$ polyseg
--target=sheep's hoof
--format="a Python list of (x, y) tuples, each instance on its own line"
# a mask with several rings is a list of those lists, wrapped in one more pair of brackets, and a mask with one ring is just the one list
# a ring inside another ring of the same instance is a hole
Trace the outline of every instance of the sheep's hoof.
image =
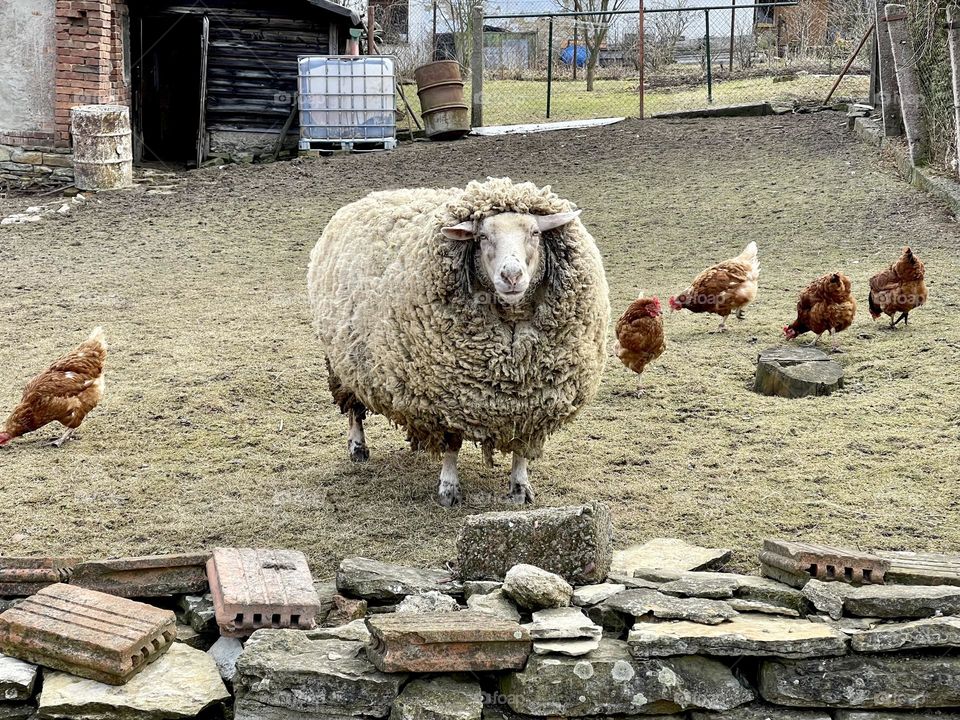
[(364, 443), (353, 441), (348, 441), (348, 450), (351, 461), (360, 463), (369, 461), (369, 451)]
[(532, 487), (528, 484), (511, 486), (510, 492), (506, 495), (504, 499), (506, 503), (519, 505), (528, 504), (533, 504), (535, 501), (535, 496)]
[(438, 492), (438, 501), (441, 506), (447, 508), (451, 508), (462, 503), (462, 498), (460, 490), (458, 486), (448, 486), (446, 487), (441, 487)]

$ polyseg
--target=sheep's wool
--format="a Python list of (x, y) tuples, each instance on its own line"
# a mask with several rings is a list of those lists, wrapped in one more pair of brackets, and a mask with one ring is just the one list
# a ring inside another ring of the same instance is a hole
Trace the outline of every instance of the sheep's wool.
[(307, 281), (315, 325), (333, 375), (369, 409), (403, 426), (422, 447), (436, 452), (443, 448), (444, 432), (461, 433), (465, 439), (534, 459), (541, 454), (546, 437), (570, 420), (596, 395), (603, 369), (609, 309), (608, 290), (601, 258), (593, 239), (579, 220), (544, 234), (543, 278), (516, 309), (500, 304), (475, 260), (475, 243), (446, 239), (440, 228), (502, 212), (517, 212), (544, 215), (576, 209), (547, 188), (493, 178), (469, 183), (465, 189), (416, 189), (376, 192), (339, 210), (331, 219), (311, 255)]

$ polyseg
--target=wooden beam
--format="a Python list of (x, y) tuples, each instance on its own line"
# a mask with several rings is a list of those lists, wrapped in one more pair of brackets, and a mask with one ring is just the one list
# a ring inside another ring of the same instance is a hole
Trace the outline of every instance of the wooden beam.
[(885, 137), (899, 137), (903, 135), (903, 128), (898, 89), (889, 34), (886, 29), (886, 21), (884, 9), (887, 0), (876, 0), (875, 12), (878, 30), (877, 34), (878, 44), (878, 68), (880, 83), (880, 100), (884, 133)]
[(926, 129), (923, 120), (923, 100), (916, 75), (915, 56), (909, 34), (907, 7), (901, 4), (887, 4), (884, 9), (884, 13), (891, 46), (903, 120), (911, 161), (915, 166), (924, 164), (927, 160), (928, 144)]
[(951, 62), (953, 97), (954, 101), (954, 119), (956, 138), (957, 167), (956, 171), (960, 174), (960, 9), (948, 4), (946, 13), (949, 47)]

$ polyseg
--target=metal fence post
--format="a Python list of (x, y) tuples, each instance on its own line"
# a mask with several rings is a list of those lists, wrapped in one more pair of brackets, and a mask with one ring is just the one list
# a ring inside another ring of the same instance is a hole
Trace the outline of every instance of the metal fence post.
[(482, 0), (478, 0), (472, 9), (472, 25), (471, 72), (471, 126), (480, 128), (483, 124), (483, 52), (484, 8)]
[(645, 10), (643, 0), (640, 0), (638, 14), (638, 56), (637, 60), (638, 64), (639, 84), (638, 92), (639, 96), (639, 117), (643, 120), (645, 113), (644, 102), (645, 96)]
[(729, 63), (728, 74), (732, 75), (734, 68), (735, 46), (736, 24), (735, 25), (736, 11), (736, 0), (731, 0), (731, 31), (730, 40)]
[(708, 92), (708, 103), (713, 103), (713, 88), (712, 65), (711, 40), (710, 35), (710, 10), (705, 8), (705, 32), (706, 68)]
[(551, 115), (552, 74), (553, 49), (554, 27), (554, 17), (549, 15), (548, 32), (548, 51), (547, 58), (548, 62), (547, 71), (547, 87), (546, 110), (546, 118), (549, 119)]

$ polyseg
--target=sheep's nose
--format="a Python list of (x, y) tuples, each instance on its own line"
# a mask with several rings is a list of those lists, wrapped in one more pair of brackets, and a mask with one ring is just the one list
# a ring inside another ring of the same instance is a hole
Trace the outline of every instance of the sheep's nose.
[(511, 286), (511, 287), (517, 285), (522, 278), (523, 272), (522, 268), (516, 267), (512, 267), (508, 268), (503, 268), (500, 273), (502, 280)]

